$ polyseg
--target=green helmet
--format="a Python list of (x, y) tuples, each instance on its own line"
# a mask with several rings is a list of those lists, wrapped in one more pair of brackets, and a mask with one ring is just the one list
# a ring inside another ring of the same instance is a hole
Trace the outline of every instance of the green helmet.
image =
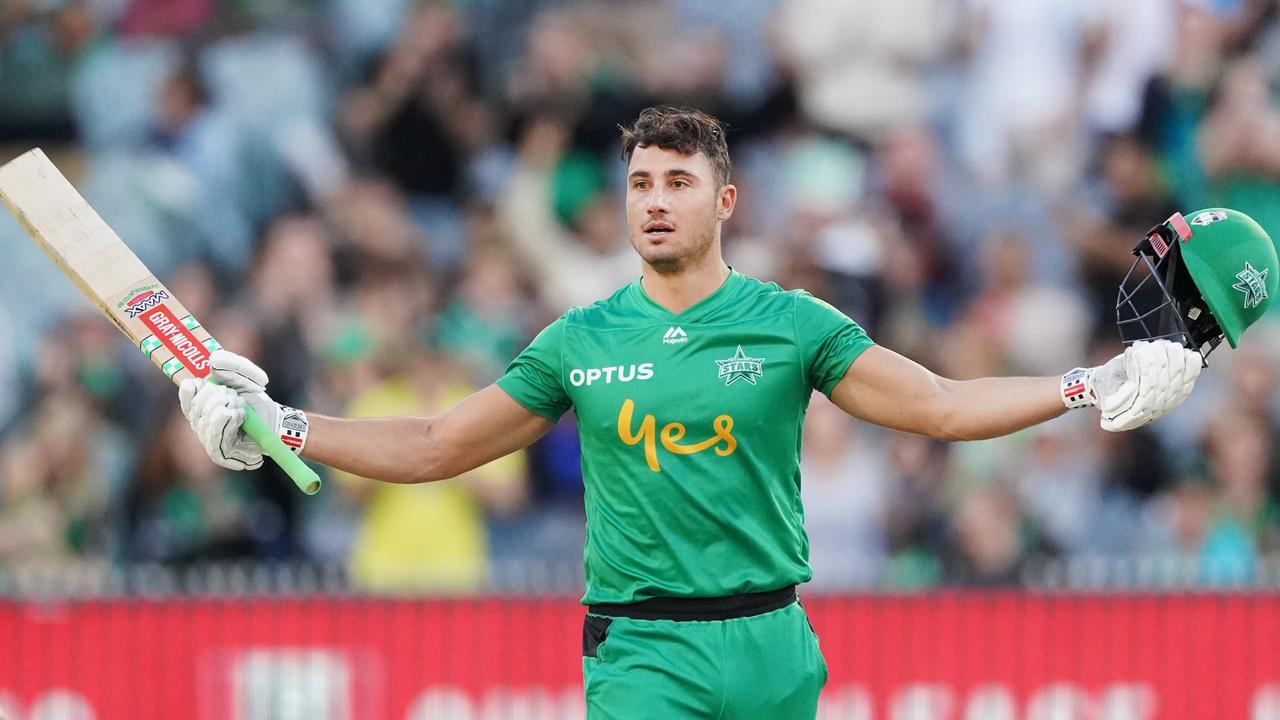
[(1244, 331), (1266, 313), (1280, 283), (1280, 267), (1274, 242), (1262, 227), (1244, 213), (1224, 208), (1208, 208), (1188, 215), (1176, 214), (1151, 230), (1133, 251), (1138, 258), (1121, 284), (1117, 305), (1117, 321), (1125, 343), (1149, 339), (1172, 339), (1198, 351), (1205, 357), (1225, 338), (1235, 348)]

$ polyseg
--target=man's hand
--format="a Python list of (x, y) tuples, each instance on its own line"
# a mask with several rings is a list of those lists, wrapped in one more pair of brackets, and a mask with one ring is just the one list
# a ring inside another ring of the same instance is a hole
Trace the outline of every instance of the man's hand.
[(255, 470), (263, 464), (263, 452), (260, 446), (241, 430), (246, 407), (252, 408), (270, 428), (274, 428), (286, 445), (298, 455), (305, 444), (308, 428), (306, 416), (300, 411), (277, 403), (264, 392), (269, 379), (264, 371), (246, 358), (224, 350), (213, 351), (210, 358), (211, 372), (207, 379), (190, 379), (183, 381), (179, 389), (179, 400), (184, 414), (211, 459), (220, 466), (234, 470)]
[(1138, 341), (1102, 366), (1091, 368), (1076, 368), (1062, 377), (1062, 399), (1069, 409), (1096, 405), (1101, 411), (1101, 428), (1113, 432), (1130, 430), (1146, 425), (1180, 405), (1191, 392), (1202, 366), (1202, 359), (1199, 353), (1167, 340)]

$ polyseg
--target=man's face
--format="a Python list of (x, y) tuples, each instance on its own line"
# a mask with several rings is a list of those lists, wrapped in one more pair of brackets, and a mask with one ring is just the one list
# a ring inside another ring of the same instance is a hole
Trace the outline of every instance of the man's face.
[(646, 263), (660, 273), (678, 272), (698, 262), (712, 249), (718, 236), (719, 223), (731, 216), (737, 191), (732, 185), (720, 186), (710, 161), (701, 151), (690, 156), (653, 146), (637, 146), (628, 165), (627, 211), (628, 234), (634, 248)]

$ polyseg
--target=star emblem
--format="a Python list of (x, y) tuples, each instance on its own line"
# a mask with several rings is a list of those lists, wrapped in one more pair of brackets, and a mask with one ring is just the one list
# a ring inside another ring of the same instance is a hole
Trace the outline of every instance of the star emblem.
[(1250, 309), (1255, 308), (1268, 298), (1266, 290), (1266, 280), (1269, 269), (1264, 267), (1260, 272), (1246, 261), (1244, 269), (1235, 275), (1239, 282), (1231, 287), (1244, 293), (1244, 309)]
[(725, 380), (726, 387), (738, 380), (744, 380), (753, 385), (757, 382), (755, 378), (761, 376), (763, 372), (762, 367), (765, 358), (756, 358), (747, 356), (740, 344), (735, 354), (729, 359), (715, 361), (719, 367), (719, 377)]

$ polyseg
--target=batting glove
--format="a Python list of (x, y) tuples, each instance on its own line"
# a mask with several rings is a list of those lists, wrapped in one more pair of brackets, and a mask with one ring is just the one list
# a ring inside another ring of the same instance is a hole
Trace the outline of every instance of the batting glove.
[(1090, 368), (1075, 368), (1062, 376), (1061, 397), (1068, 408), (1097, 406), (1101, 411), (1101, 428), (1112, 432), (1126, 431), (1146, 425), (1177, 407), (1189, 396), (1202, 367), (1202, 359), (1199, 353), (1167, 340), (1138, 341), (1102, 366)]
[(269, 428), (273, 428), (287, 447), (299, 455), (306, 443), (308, 424), (305, 412), (277, 403), (266, 394), (267, 373), (247, 359), (225, 350), (216, 350), (210, 356), (211, 373), (207, 379), (186, 379), (179, 387), (179, 398), (183, 413), (209, 456), (217, 465), (234, 470), (253, 470), (263, 464), (263, 452), (260, 446), (242, 430), (246, 407), (252, 408)]

